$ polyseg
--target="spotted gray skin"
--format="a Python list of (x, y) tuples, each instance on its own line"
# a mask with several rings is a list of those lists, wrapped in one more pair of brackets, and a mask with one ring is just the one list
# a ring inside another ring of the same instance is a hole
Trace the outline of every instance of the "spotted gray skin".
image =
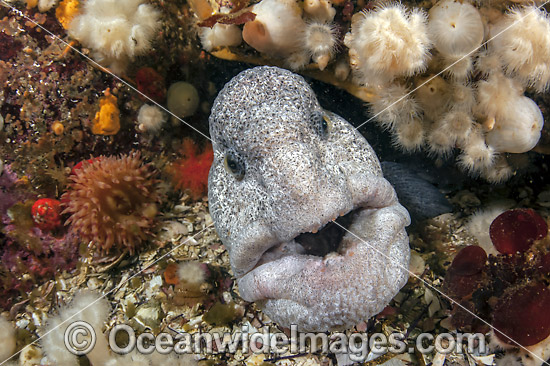
[[(242, 72), (227, 83), (214, 102), (210, 118), (210, 133), (215, 154), (209, 177), (209, 207), (216, 229), (229, 254), (231, 264), (243, 299), (256, 302), (270, 318), (286, 328), (295, 323), (300, 331), (320, 331), (346, 329), (380, 312), (407, 282), (410, 251), (405, 227), (410, 223), (409, 213), (398, 203), (394, 189), (383, 177), (378, 159), (368, 142), (344, 119), (321, 108), (312, 90), (303, 78), (286, 70), (272, 67), (258, 67)], [(302, 246), (294, 240), (301, 233), (314, 232), (339, 216), (357, 210), (353, 222), (336, 251), (322, 256), (307, 254)], [(326, 124), (320, 123), (319, 116), (324, 116)]]

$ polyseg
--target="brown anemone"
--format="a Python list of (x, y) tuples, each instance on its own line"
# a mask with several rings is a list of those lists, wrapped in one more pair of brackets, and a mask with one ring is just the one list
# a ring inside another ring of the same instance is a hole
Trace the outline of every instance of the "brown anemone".
[(114, 246), (132, 253), (150, 236), (155, 217), (158, 211), (157, 206), (159, 197), (155, 189), (156, 181), (154, 177), (156, 173), (152, 166), (143, 162), (139, 153), (134, 152), (120, 157), (101, 157), (85, 161), (78, 168), (73, 170), (70, 178), (71, 182), (66, 193), (62, 197), (62, 201), (65, 207), (63, 213), (70, 214), (66, 224), (83, 239), (92, 243), (103, 252), (107, 252)]

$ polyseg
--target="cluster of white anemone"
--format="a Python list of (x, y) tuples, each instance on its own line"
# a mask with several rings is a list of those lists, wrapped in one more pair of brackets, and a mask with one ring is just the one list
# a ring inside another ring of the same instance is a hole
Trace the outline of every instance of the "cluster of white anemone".
[(151, 47), (151, 43), (160, 25), (160, 13), (151, 5), (146, 3), (142, 0), (86, 0), (83, 4), (80, 12), (69, 25), (69, 35), (80, 42), (84, 47), (91, 49), (94, 59), (101, 64), (110, 68), (115, 72), (121, 72), (134, 57), (146, 53)]
[(64, 339), (68, 328), (77, 321), (85, 322), (94, 329), (95, 339), (95, 345), (86, 356), (92, 366), (159, 366), (163, 365), (186, 366), (198, 366), (197, 362), (192, 354), (184, 354), (180, 356), (173, 352), (169, 354), (162, 354), (155, 352), (148, 354), (140, 354), (135, 348), (131, 353), (120, 355), (113, 352), (110, 347), (107, 334), (103, 334), (103, 328), (108, 319), (110, 310), (110, 303), (99, 293), (87, 290), (78, 292), (69, 304), (58, 309), (58, 315), (49, 317), (46, 327), (42, 330), (44, 335), (40, 340), (47, 364), (71, 366), (76, 366), (80, 364), (78, 357), (67, 349)]
[[(283, 59), (289, 67), (295, 70), (301, 69), (312, 61), (316, 63), (321, 70), (325, 69), (335, 55), (338, 44), (337, 29), (333, 21), (336, 11), (332, 6), (329, 0), (305, 0), (303, 6), (299, 6), (296, 0), (263, 0), (253, 6), (251, 10), (256, 16), (254, 20), (246, 23), (242, 30), (242, 38), (249, 45), (258, 51), (268, 56)], [(204, 27), (199, 29), (199, 34), (204, 50), (211, 51), (217, 47), (232, 46), (238, 46), (241, 42), (241, 29), (234, 25), (223, 25), (216, 24), (213, 28)]]
[(493, 182), (502, 182), (514, 174), (506, 159), (506, 153), (523, 153), (532, 150), (539, 140), (543, 123), (543, 116), (536, 103), (523, 94), (528, 86), (539, 92), (545, 91), (550, 81), (550, 23), (546, 12), (535, 7), (517, 8), (488, 21), (473, 4), (451, 0), (440, 0), (427, 15), (418, 10), (408, 11), (400, 4), (387, 5), (358, 15), (346, 37), (355, 82), (376, 89), (376, 98), (371, 104), (374, 119), (383, 127), (391, 131), (396, 145), (406, 151), (424, 149), (434, 156), (446, 158), (458, 152), (458, 163), (465, 170)]
[[(433, 156), (448, 158), (457, 154), (459, 166), (473, 175), (479, 175), (493, 182), (505, 181), (514, 173), (507, 161), (507, 153), (522, 153), (532, 150), (539, 140), (543, 123), (543, 117), (536, 103), (523, 94), (528, 87), (537, 93), (546, 91), (550, 82), (550, 22), (546, 12), (533, 6), (518, 7), (503, 13), (492, 8), (477, 9), (480, 5), (458, 0), (439, 0), (427, 13), (421, 9), (409, 9), (400, 3), (392, 2), (355, 14), (343, 42), (348, 49), (348, 56), (334, 60), (339, 44), (334, 17), (336, 13), (329, 0), (306, 0), (301, 7), (296, 0), (263, 0), (251, 8), (257, 17), (243, 26), (242, 35), (245, 42), (263, 54), (284, 60), (291, 69), (298, 70), (313, 61), (321, 71), (327, 68), (339, 79), (346, 79), (350, 74), (354, 83), (374, 89), (376, 97), (370, 104), (374, 120), (393, 133), (395, 145), (406, 151), (423, 149)], [(213, 45), (240, 45), (240, 27), (224, 26), (226, 38), (213, 36), (224, 34), (218, 25), (211, 29), (203, 28), (200, 32), (204, 47), (210, 51)]]
[(12, 356), (15, 351), (16, 347), (16, 342), (15, 331), (13, 327), (9, 321), (0, 315), (0, 341), (2, 345), (0, 349), (0, 363), (6, 361)]

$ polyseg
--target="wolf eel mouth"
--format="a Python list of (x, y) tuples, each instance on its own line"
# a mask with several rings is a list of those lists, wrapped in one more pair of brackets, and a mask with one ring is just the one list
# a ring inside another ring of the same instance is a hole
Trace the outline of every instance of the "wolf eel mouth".
[(362, 208), (357, 208), (338, 218), (329, 222), (316, 232), (309, 232), (303, 233), (297, 236), (294, 241), (302, 246), (305, 254), (323, 257), (332, 252), (338, 252), (341, 243), (344, 236), (353, 222), (357, 213)]
[(284, 257), (296, 255), (306, 257), (317, 257), (321, 259), (325, 258), (330, 255), (344, 255), (350, 247), (350, 242), (357, 243), (352, 232), (351, 240), (347, 240), (347, 244), (343, 245), (345, 235), (349, 233), (349, 229), (352, 224), (357, 221), (360, 213), (368, 209), (368, 207), (358, 207), (325, 223), (318, 228), (311, 231), (301, 233), (289, 241), (279, 243), (274, 245), (264, 253), (254, 267), (248, 273), (265, 264), (273, 262)]

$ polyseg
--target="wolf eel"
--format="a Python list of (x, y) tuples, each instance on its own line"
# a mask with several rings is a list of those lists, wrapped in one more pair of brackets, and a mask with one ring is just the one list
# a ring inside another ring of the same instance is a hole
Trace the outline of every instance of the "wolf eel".
[(299, 331), (321, 331), (346, 329), (380, 312), (407, 282), (410, 253), (408, 237), (405, 228), (411, 222), (407, 210), (399, 203), (394, 189), (383, 176), (379, 161), (366, 139), (343, 118), (322, 108), (309, 84), (300, 76), (289, 71), (273, 67), (257, 67), (243, 71), (226, 84), (215, 100), (209, 121), (215, 158), (209, 174), (209, 208), (216, 230), (229, 253), (230, 261), (242, 298), (257, 303), (270, 318), (286, 328), (295, 323)]

